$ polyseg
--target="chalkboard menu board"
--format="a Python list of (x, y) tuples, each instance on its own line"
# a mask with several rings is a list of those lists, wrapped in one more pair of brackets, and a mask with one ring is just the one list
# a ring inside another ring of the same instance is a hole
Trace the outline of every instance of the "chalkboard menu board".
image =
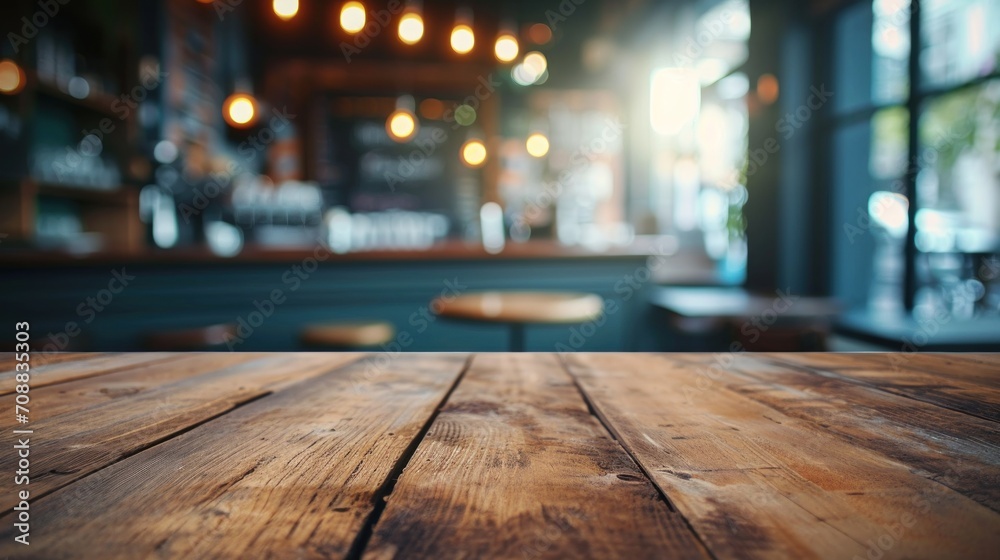
[(399, 143), (390, 138), (386, 131), (384, 118), (329, 115), (318, 148), (317, 177), (327, 195), (329, 202), (346, 206), (353, 212), (369, 212), (395, 209), (441, 213), (451, 218), (456, 218), (457, 187), (471, 172), (460, 164), (458, 155), (466, 133), (465, 129), (443, 121), (421, 119), (418, 134), (408, 142)]

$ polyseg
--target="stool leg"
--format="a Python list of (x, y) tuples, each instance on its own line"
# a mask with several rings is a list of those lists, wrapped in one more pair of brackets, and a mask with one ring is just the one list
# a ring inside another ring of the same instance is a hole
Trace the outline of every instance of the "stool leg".
[(525, 352), (525, 338), (524, 325), (519, 323), (512, 323), (510, 326), (510, 343), (509, 350), (512, 352)]

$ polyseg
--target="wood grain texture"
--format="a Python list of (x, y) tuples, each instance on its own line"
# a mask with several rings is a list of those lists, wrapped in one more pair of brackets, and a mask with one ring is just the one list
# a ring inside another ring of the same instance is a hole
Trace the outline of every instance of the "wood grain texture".
[[(817, 364), (814, 360), (803, 363), (796, 355), (773, 354), (766, 356), (755, 355), (756, 358), (795, 368), (803, 365), (823, 375), (860, 382), (887, 392), (911, 398), (979, 417), (1000, 423), (1000, 385), (994, 386), (971, 380), (972, 376), (965, 374), (970, 368), (977, 369), (983, 366), (975, 364), (956, 364), (952, 371), (935, 373), (918, 369), (900, 367), (906, 362), (888, 368), (864, 358), (849, 361), (847, 366), (832, 364)], [(995, 377), (1000, 380), (1000, 372)]]
[[(30, 352), (29, 362), (33, 367), (42, 365), (58, 363), (66, 361), (72, 361), (101, 356), (108, 354), (94, 353), (70, 352)], [(12, 352), (1, 352), (0, 357), (0, 375), (6, 375), (15, 369), (16, 362), (15, 358), (16, 354)]]
[[(31, 362), (31, 388), (36, 388), (88, 377), (96, 376), (126, 369), (136, 365), (174, 359), (177, 355), (166, 353), (132, 353), (130, 354), (75, 354), (73, 359), (44, 362), (41, 366)], [(0, 396), (12, 393), (15, 385), (15, 371), (11, 369), (0, 373)]]
[[(252, 403), (97, 472), (32, 504), (33, 554), (49, 559), (73, 558), (96, 547), (101, 558), (332, 558), (346, 555), (374, 507), (378, 492), (459, 377), (467, 358), (457, 355), (399, 356), (373, 371), (365, 360), (325, 374)], [(10, 515), (0, 520), (0, 557), (18, 551), (12, 541)], [(291, 363), (300, 362), (297, 355), (277, 358)]]
[(175, 359), (141, 364), (127, 369), (106, 374), (33, 389), (31, 395), (35, 405), (32, 416), (33, 421), (49, 419), (68, 413), (87, 410), (111, 401), (137, 398), (151, 391), (181, 380), (268, 357), (263, 353), (228, 353), (217, 352), (179, 354)]
[[(844, 441), (905, 465), (914, 472), (935, 480), (1000, 513), (1000, 432), (996, 423), (909, 398), (886, 392), (834, 376), (826, 376), (772, 363), (748, 354), (736, 358), (726, 371), (746, 381), (734, 390), (757, 402), (813, 424), (816, 430), (840, 437)], [(691, 362), (691, 356), (678, 358)], [(704, 356), (697, 361), (708, 362)]]
[[(693, 363), (683, 364), (657, 355), (568, 355), (565, 360), (600, 416), (683, 514), (718, 558), (865, 558), (868, 553), (897, 558), (992, 558), (1000, 546), (1000, 515), (947, 486), (948, 479), (935, 479), (846, 438), (819, 428), (815, 423), (749, 397), (775, 390), (765, 384), (718, 367), (710, 370), (697, 362), (713, 356), (696, 357)], [(855, 411), (825, 397), (787, 388), (812, 408), (839, 411), (840, 419), (852, 417)]]
[(463, 380), (432, 425), (397, 484), (365, 554), (368, 559), (401, 558), (706, 558), (705, 552), (681, 517), (672, 511), (642, 472), (592, 415), (566, 372), (552, 356), (519, 354), (477, 355)]
[(979, 353), (975, 354), (944, 353), (785, 353), (770, 355), (804, 365), (824, 369), (834, 369), (841, 371), (863, 369), (885, 371), (921, 372), (938, 376), (949, 380), (962, 381), (979, 386), (1000, 389), (1000, 354)]
[[(128, 399), (113, 399), (83, 410), (77, 410), (31, 422), (30, 426), (35, 432), (31, 445), (31, 490), (33, 496), (40, 496), (71, 483), (136, 452), (271, 392), (331, 370), (357, 358), (357, 354), (298, 354), (293, 357), (275, 355), (246, 364), (232, 354), (226, 354), (234, 365), (158, 387)], [(18, 458), (13, 454), (2, 454), (0, 458), (0, 472), (15, 472)], [(14, 493), (3, 493), (0, 497), (0, 509), (9, 509), (17, 502)], [(44, 405), (38, 404), (40, 413)]]

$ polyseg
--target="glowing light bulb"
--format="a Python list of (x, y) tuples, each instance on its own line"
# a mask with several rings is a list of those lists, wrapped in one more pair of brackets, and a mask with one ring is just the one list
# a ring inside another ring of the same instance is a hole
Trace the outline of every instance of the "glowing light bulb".
[(510, 34), (503, 34), (497, 38), (494, 49), (496, 58), (502, 62), (511, 62), (516, 58), (519, 52), (519, 46), (516, 38)]
[(415, 44), (421, 40), (424, 32), (424, 24), (421, 16), (415, 12), (409, 12), (402, 16), (399, 23), (398, 31), (398, 35), (401, 41), (409, 45)]
[(273, 4), (272, 4), (274, 13), (282, 20), (288, 20), (293, 18), (299, 11), (299, 0), (273, 0)]
[(546, 136), (540, 133), (534, 133), (529, 136), (526, 141), (526, 147), (529, 154), (534, 157), (539, 158), (543, 157), (548, 153), (550, 145)]
[(485, 146), (482, 141), (473, 139), (465, 143), (462, 148), (462, 160), (467, 166), (475, 168), (480, 166), (485, 162), (487, 155), (487, 151)]
[(413, 114), (408, 111), (400, 109), (391, 114), (387, 122), (386, 128), (389, 135), (394, 141), (400, 142), (404, 142), (412, 138), (417, 133), (417, 123)]
[(351, 1), (344, 4), (340, 13), (340, 24), (343, 30), (352, 34), (360, 32), (364, 27), (366, 23), (366, 16), (363, 3), (355, 1)]
[(454, 27), (451, 34), (451, 46), (454, 51), (459, 54), (465, 54), (469, 52), (473, 49), (475, 41), (473, 30), (468, 25), (460, 24)]
[(0, 62), (0, 93), (12, 95), (19, 93), (25, 85), (26, 81), (26, 76), (23, 70), (13, 60), (5, 59)]
[(232, 126), (239, 128), (244, 128), (250, 126), (254, 120), (256, 115), (256, 104), (253, 98), (246, 94), (239, 93), (231, 95), (225, 102), (223, 109), (223, 115), (226, 121)]

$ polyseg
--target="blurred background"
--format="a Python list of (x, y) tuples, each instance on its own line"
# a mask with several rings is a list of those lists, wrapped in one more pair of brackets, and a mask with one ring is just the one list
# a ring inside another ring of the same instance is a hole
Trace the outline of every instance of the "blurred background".
[[(992, 0), (521, 0), (508, 2), (261, 0), (10, 0), (0, 7), (0, 308), (3, 322), (31, 321), (37, 349), (106, 351), (169, 348), (252, 350), (376, 347), (386, 350), (506, 350), (522, 335), (527, 350), (903, 350), (1000, 350), (1000, 3)], [(534, 319), (509, 321), (483, 303), (479, 316), (447, 317), (433, 299), (485, 293), (500, 298), (525, 291), (594, 295), (601, 312), (565, 317), (541, 303)]]

